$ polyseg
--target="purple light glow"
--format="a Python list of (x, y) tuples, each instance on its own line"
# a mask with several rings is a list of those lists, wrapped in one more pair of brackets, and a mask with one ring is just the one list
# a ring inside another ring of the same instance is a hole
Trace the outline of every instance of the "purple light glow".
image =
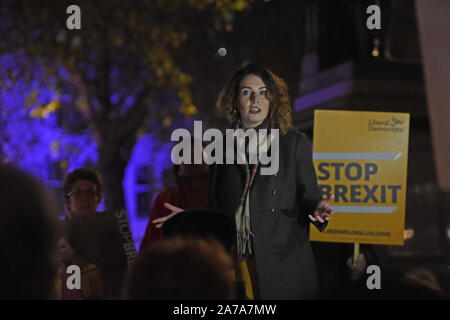
[[(18, 75), (18, 69), (22, 58), (5, 55), (0, 58), (0, 77), (5, 86), (0, 92), (0, 113), (1, 117), (0, 140), (1, 154), (16, 166), (34, 175), (46, 184), (54, 193), (59, 203), (60, 217), (64, 216), (64, 208), (62, 192), (62, 181), (66, 173), (80, 167), (88, 166), (93, 167), (98, 161), (98, 150), (92, 135), (88, 130), (75, 133), (70, 133), (59, 125), (58, 114), (62, 108), (74, 108), (74, 101), (76, 97), (66, 92), (59, 93), (54, 90), (56, 86), (50, 81), (40, 81), (43, 69), (37, 66), (33, 72), (36, 78), (30, 82), (21, 79), (11, 80), (10, 75)], [(138, 214), (137, 194), (147, 192), (153, 196), (164, 187), (163, 173), (173, 165), (170, 159), (171, 142), (162, 143), (157, 137), (150, 134), (143, 134), (135, 145), (130, 159), (125, 171), (123, 183), (126, 206), (130, 221), (130, 226), (137, 248), (146, 228), (148, 217)], [(60, 101), (60, 108), (41, 117), (32, 115), (35, 110), (43, 109), (53, 101)], [(143, 166), (148, 167), (151, 178), (148, 184), (138, 184), (136, 172)], [(133, 97), (125, 99), (124, 108), (128, 108), (134, 101)], [(31, 101), (29, 97), (34, 90), (36, 98)], [(61, 69), (59, 74), (67, 77), (67, 72)], [(104, 201), (98, 206), (100, 211), (104, 210)], [(112, 101), (119, 96), (111, 96)]]
[(317, 106), (322, 103), (345, 96), (352, 92), (352, 81), (347, 81), (339, 82), (327, 87), (313, 92), (308, 94), (303, 95), (295, 99), (294, 104), (294, 110), (298, 112), (313, 107)]

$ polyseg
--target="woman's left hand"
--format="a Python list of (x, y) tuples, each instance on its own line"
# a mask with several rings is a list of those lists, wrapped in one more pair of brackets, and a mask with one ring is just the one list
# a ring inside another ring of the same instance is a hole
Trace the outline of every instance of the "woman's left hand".
[(311, 221), (313, 222), (320, 221), (318, 222), (323, 223), (326, 221), (330, 220), (330, 216), (334, 213), (332, 209), (330, 208), (329, 203), (330, 201), (334, 199), (334, 195), (331, 195), (328, 199), (320, 201), (313, 214), (308, 216)]

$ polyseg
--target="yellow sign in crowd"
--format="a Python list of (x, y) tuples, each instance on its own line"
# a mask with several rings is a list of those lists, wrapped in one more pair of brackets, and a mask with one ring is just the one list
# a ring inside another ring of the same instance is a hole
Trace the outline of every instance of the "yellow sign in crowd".
[(409, 113), (399, 113), (344, 111), (316, 110), (314, 120), (314, 144), (313, 160), (319, 186), (324, 197), (334, 194), (335, 198), (330, 204), (335, 213), (330, 220), (327, 228), (321, 233), (314, 228), (310, 228), (310, 240), (316, 241), (403, 245), (403, 236), (405, 215), (409, 126)]

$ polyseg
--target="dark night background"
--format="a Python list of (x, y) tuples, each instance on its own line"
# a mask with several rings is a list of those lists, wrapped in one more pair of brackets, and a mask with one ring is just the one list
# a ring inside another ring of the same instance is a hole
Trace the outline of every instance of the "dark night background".
[[(449, 198), (450, 189), (448, 129), (448, 92), (443, 96), (436, 83), (449, 83), (448, 55), (449, 23), (441, 27), (439, 36), (426, 22), (448, 5), (441, 1), (427, 1), (427, 5), (411, 0), (372, 1), (360, 0), (299, 0), (138, 1), (21, 1), (1, 0), (0, 8), (0, 162), (10, 162), (37, 176), (51, 188), (59, 200), (61, 218), (64, 214), (61, 186), (66, 173), (80, 166), (94, 167), (102, 174), (106, 193), (102, 208), (127, 207), (136, 246), (140, 242), (153, 198), (157, 192), (173, 183), (170, 156), (170, 133), (177, 128), (192, 128), (193, 120), (203, 120), (204, 127), (225, 128), (225, 122), (216, 115), (215, 102), (221, 87), (233, 71), (250, 62), (264, 65), (287, 81), (293, 112), (294, 126), (312, 138), (314, 109), (361, 110), (387, 112), (407, 112), (411, 114), (408, 168), (405, 245), (401, 246), (374, 246), (384, 270), (393, 274), (412, 266), (423, 265), (435, 272), (443, 288), (449, 289)], [(372, 4), (380, 5), (382, 30), (368, 30), (366, 8)], [(68, 30), (66, 7), (76, 3), (81, 9), (81, 30)], [(429, 54), (441, 50), (425, 44), (425, 39), (434, 39), (433, 35), (442, 41), (442, 56)], [(441, 71), (429, 62), (437, 59), (443, 63)]]

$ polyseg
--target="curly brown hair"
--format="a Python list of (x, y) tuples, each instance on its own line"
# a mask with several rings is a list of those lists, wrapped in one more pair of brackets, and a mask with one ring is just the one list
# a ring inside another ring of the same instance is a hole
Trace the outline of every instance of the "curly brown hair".
[(233, 127), (239, 124), (239, 112), (236, 106), (238, 96), (240, 81), (247, 75), (252, 74), (261, 78), (267, 88), (267, 98), (270, 102), (268, 116), (272, 127), (280, 129), (281, 133), (285, 134), (287, 129), (291, 127), (291, 107), (288, 94), (287, 86), (284, 80), (280, 78), (264, 67), (254, 64), (249, 64), (236, 72), (229, 78), (219, 95), (216, 105), (220, 116), (227, 119)]

